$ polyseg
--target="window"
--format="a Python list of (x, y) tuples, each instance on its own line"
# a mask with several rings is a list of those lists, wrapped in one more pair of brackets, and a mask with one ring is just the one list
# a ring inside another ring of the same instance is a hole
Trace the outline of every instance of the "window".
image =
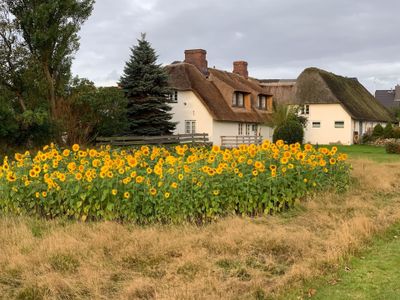
[(196, 133), (196, 121), (194, 120), (186, 120), (185, 123), (185, 133), (187, 134), (191, 134)]
[(267, 96), (265, 95), (259, 95), (258, 98), (257, 108), (259, 109), (266, 110), (267, 106)]
[(240, 123), (238, 125), (238, 135), (243, 135), (243, 125), (244, 124)]
[(246, 124), (246, 135), (250, 135), (251, 124)]
[(309, 105), (304, 105), (300, 107), (300, 113), (303, 115), (309, 115)]
[(252, 124), (252, 132), (255, 134), (257, 134), (258, 130), (258, 125), (256, 124)]
[(312, 122), (312, 127), (315, 128), (320, 128), (321, 126), (321, 122), (317, 121), (319, 122)]
[(344, 121), (335, 121), (335, 128), (344, 128)]
[(232, 106), (237, 107), (244, 107), (244, 102), (245, 94), (241, 92), (234, 92), (232, 100)]
[(178, 92), (179, 91), (175, 90), (173, 91), (172, 92), (172, 93), (167, 95), (168, 100), (169, 100), (173, 103), (177, 103), (178, 101)]

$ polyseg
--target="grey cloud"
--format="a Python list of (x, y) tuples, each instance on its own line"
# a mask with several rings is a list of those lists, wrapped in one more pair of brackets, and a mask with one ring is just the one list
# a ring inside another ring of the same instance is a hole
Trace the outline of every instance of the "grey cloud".
[(167, 64), (176, 60), (182, 60), (184, 50), (191, 48), (203, 48), (207, 50), (209, 65), (224, 69), (231, 70), (232, 61), (239, 59), (248, 60), (251, 74), (263, 78), (295, 78), (305, 67), (316, 66), (347, 76), (355, 76), (372, 91), (376, 88), (389, 88), (400, 82), (400, 41), (398, 37), (400, 1), (394, 0), (375, 1), (371, 0), (283, 0), (279, 1), (265, 0), (200, 0), (196, 1), (172, 0), (97, 0), (93, 14), (81, 30), (81, 49), (77, 54), (73, 67), (73, 71), (94, 81), (100, 85), (116, 82), (130, 53), (129, 48), (134, 45), (141, 32), (145, 32), (159, 55), (160, 63)]

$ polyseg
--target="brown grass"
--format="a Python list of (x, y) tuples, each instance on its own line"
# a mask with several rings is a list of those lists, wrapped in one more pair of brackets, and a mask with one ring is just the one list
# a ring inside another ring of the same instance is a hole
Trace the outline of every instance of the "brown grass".
[(295, 209), (281, 215), (254, 219), (242, 218), (229, 218), (204, 227), (186, 226), (154, 226), (146, 228), (107, 222), (91, 224), (73, 223), (58, 221), (40, 221), (27, 218), (0, 217), (0, 298), (15, 299), (262, 299), (275, 295), (290, 284), (298, 284), (305, 279), (323, 274), (336, 268), (342, 259), (359, 251), (374, 234), (384, 230), (400, 219), (399, 174), (399, 164), (376, 164), (366, 161), (355, 161), (353, 175), (357, 179), (348, 193), (340, 195), (326, 194), (310, 198)]

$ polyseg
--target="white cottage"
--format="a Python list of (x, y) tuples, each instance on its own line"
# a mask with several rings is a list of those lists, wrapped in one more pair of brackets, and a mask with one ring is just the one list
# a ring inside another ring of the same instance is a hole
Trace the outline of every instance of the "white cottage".
[(170, 86), (174, 91), (171, 96), (173, 101), (172, 108), (173, 117), (172, 121), (177, 122), (176, 133), (208, 133), (211, 142), (216, 145), (227, 145), (234, 140), (238, 143), (251, 143), (258, 139), (272, 139), (273, 129), (264, 125), (272, 112), (272, 96), (256, 81), (248, 78), (247, 62), (242, 61), (234, 62), (233, 72), (227, 72), (207, 67), (206, 51), (201, 49), (185, 50), (185, 61), (171, 64), (166, 67), (169, 77)]
[(391, 113), (369, 93), (367, 89), (355, 78), (350, 78), (344, 77), (322, 70), (315, 68), (308, 68), (299, 76), (294, 87), (293, 94), (293, 104), (300, 104), (301, 112), (308, 120), (304, 141), (316, 144), (331, 144), (336, 143), (348, 145), (359, 142), (363, 134), (372, 129), (375, 125), (379, 123), (384, 126), (389, 122), (394, 121)]

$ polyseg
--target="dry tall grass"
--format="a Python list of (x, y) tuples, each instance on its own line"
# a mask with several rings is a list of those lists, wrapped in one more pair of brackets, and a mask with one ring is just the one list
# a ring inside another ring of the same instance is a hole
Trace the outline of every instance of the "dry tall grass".
[(0, 294), (5, 299), (211, 299), (262, 299), (278, 293), (289, 284), (296, 284), (307, 278), (322, 274), (338, 264), (342, 258), (359, 250), (373, 234), (383, 230), (400, 219), (400, 187), (397, 179), (400, 174), (400, 164), (376, 164), (365, 161), (355, 161), (353, 175), (357, 180), (349, 192), (341, 195), (327, 194), (309, 199), (298, 208), (282, 215), (255, 219), (237, 218), (225, 219), (204, 227), (186, 226), (172, 227), (153, 226), (147, 228), (111, 223), (84, 224), (55, 221), (44, 222), (27, 218), (0, 217)]

